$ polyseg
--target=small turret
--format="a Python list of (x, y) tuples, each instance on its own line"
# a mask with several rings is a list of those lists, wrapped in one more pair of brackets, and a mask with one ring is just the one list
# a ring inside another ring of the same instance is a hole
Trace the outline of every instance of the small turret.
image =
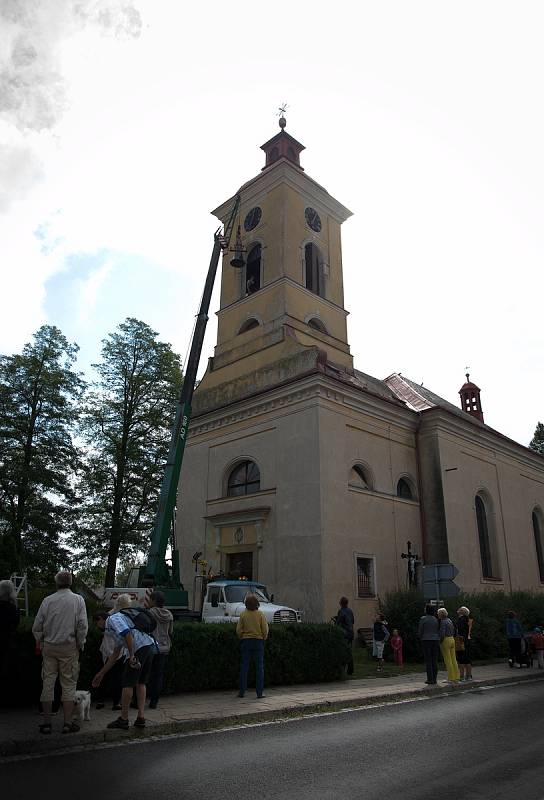
[(475, 384), (469, 380), (469, 373), (466, 373), (466, 381), (459, 391), (461, 399), (461, 406), (464, 411), (482, 422), (484, 422), (483, 412), (481, 404), (480, 393), (480, 388)]

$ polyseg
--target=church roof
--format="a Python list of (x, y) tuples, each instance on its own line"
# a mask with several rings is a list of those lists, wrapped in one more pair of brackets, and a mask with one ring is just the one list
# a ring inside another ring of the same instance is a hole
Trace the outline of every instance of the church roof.
[(403, 398), (401, 398), (387, 385), (386, 381), (381, 380), (355, 369), (354, 371), (354, 375), (351, 382), (359, 388), (390, 401), (398, 402), (400, 398), (403, 403)]
[(399, 373), (394, 373), (386, 378), (384, 382), (392, 391), (396, 397), (406, 403), (406, 405), (415, 411), (421, 412), (434, 407), (440, 407), (465, 419), (470, 416), (460, 408), (436, 394), (422, 385), (412, 381)]

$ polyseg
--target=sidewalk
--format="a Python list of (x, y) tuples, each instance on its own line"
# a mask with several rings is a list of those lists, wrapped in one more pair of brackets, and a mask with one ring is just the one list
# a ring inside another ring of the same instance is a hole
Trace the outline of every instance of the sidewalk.
[[(107, 707), (98, 711), (93, 707), (91, 711), (91, 721), (82, 723), (80, 733), (61, 735), (62, 713), (53, 718), (53, 734), (41, 735), (37, 729), (41, 719), (34, 710), (0, 710), (0, 756), (9, 756), (44, 753), (89, 745), (187, 732), (208, 730), (318, 712), (373, 705), (377, 703), (461, 691), (479, 686), (530, 680), (544, 680), (544, 673), (535, 669), (510, 669), (506, 663), (474, 668), (475, 681), (454, 686), (442, 682), (447, 677), (444, 671), (439, 672), (439, 685), (432, 687), (425, 686), (425, 673), (408, 674), (398, 678), (381, 678), (343, 681), (334, 683), (267, 688), (265, 698), (258, 700), (249, 692), (243, 700), (237, 697), (235, 688), (231, 691), (191, 693), (162, 697), (157, 710), (146, 710), (146, 730), (130, 728), (128, 732), (105, 729), (107, 724), (119, 715)], [(134, 720), (136, 711), (130, 710), (130, 720)]]

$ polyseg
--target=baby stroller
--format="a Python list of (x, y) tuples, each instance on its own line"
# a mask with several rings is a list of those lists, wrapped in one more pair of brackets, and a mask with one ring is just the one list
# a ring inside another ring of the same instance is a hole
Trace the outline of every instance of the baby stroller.
[(528, 668), (533, 666), (533, 657), (534, 653), (532, 645), (532, 640), (530, 635), (524, 635), (521, 640), (521, 653), (518, 659), (519, 666), (521, 669), (524, 665)]

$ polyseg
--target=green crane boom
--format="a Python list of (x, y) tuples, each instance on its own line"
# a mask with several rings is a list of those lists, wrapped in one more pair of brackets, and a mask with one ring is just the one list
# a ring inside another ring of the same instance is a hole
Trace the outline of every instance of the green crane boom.
[(208, 319), (208, 314), (216, 273), (221, 251), (229, 247), (233, 227), (240, 204), (240, 196), (237, 195), (228, 221), (221, 236), (220, 229), (214, 234), (214, 243), (207, 276), (199, 310), (197, 317), (181, 393), (176, 409), (176, 413), (167, 460), (162, 483), (158, 509), (146, 567), (142, 571), (141, 585), (160, 587), (165, 592), (167, 605), (174, 608), (187, 607), (187, 594), (181, 582), (179, 566), (179, 555), (176, 548), (172, 547), (172, 566), (171, 571), (165, 561), (166, 552), (170, 538), (171, 526), (176, 502), (177, 492), (191, 413), (192, 398)]

